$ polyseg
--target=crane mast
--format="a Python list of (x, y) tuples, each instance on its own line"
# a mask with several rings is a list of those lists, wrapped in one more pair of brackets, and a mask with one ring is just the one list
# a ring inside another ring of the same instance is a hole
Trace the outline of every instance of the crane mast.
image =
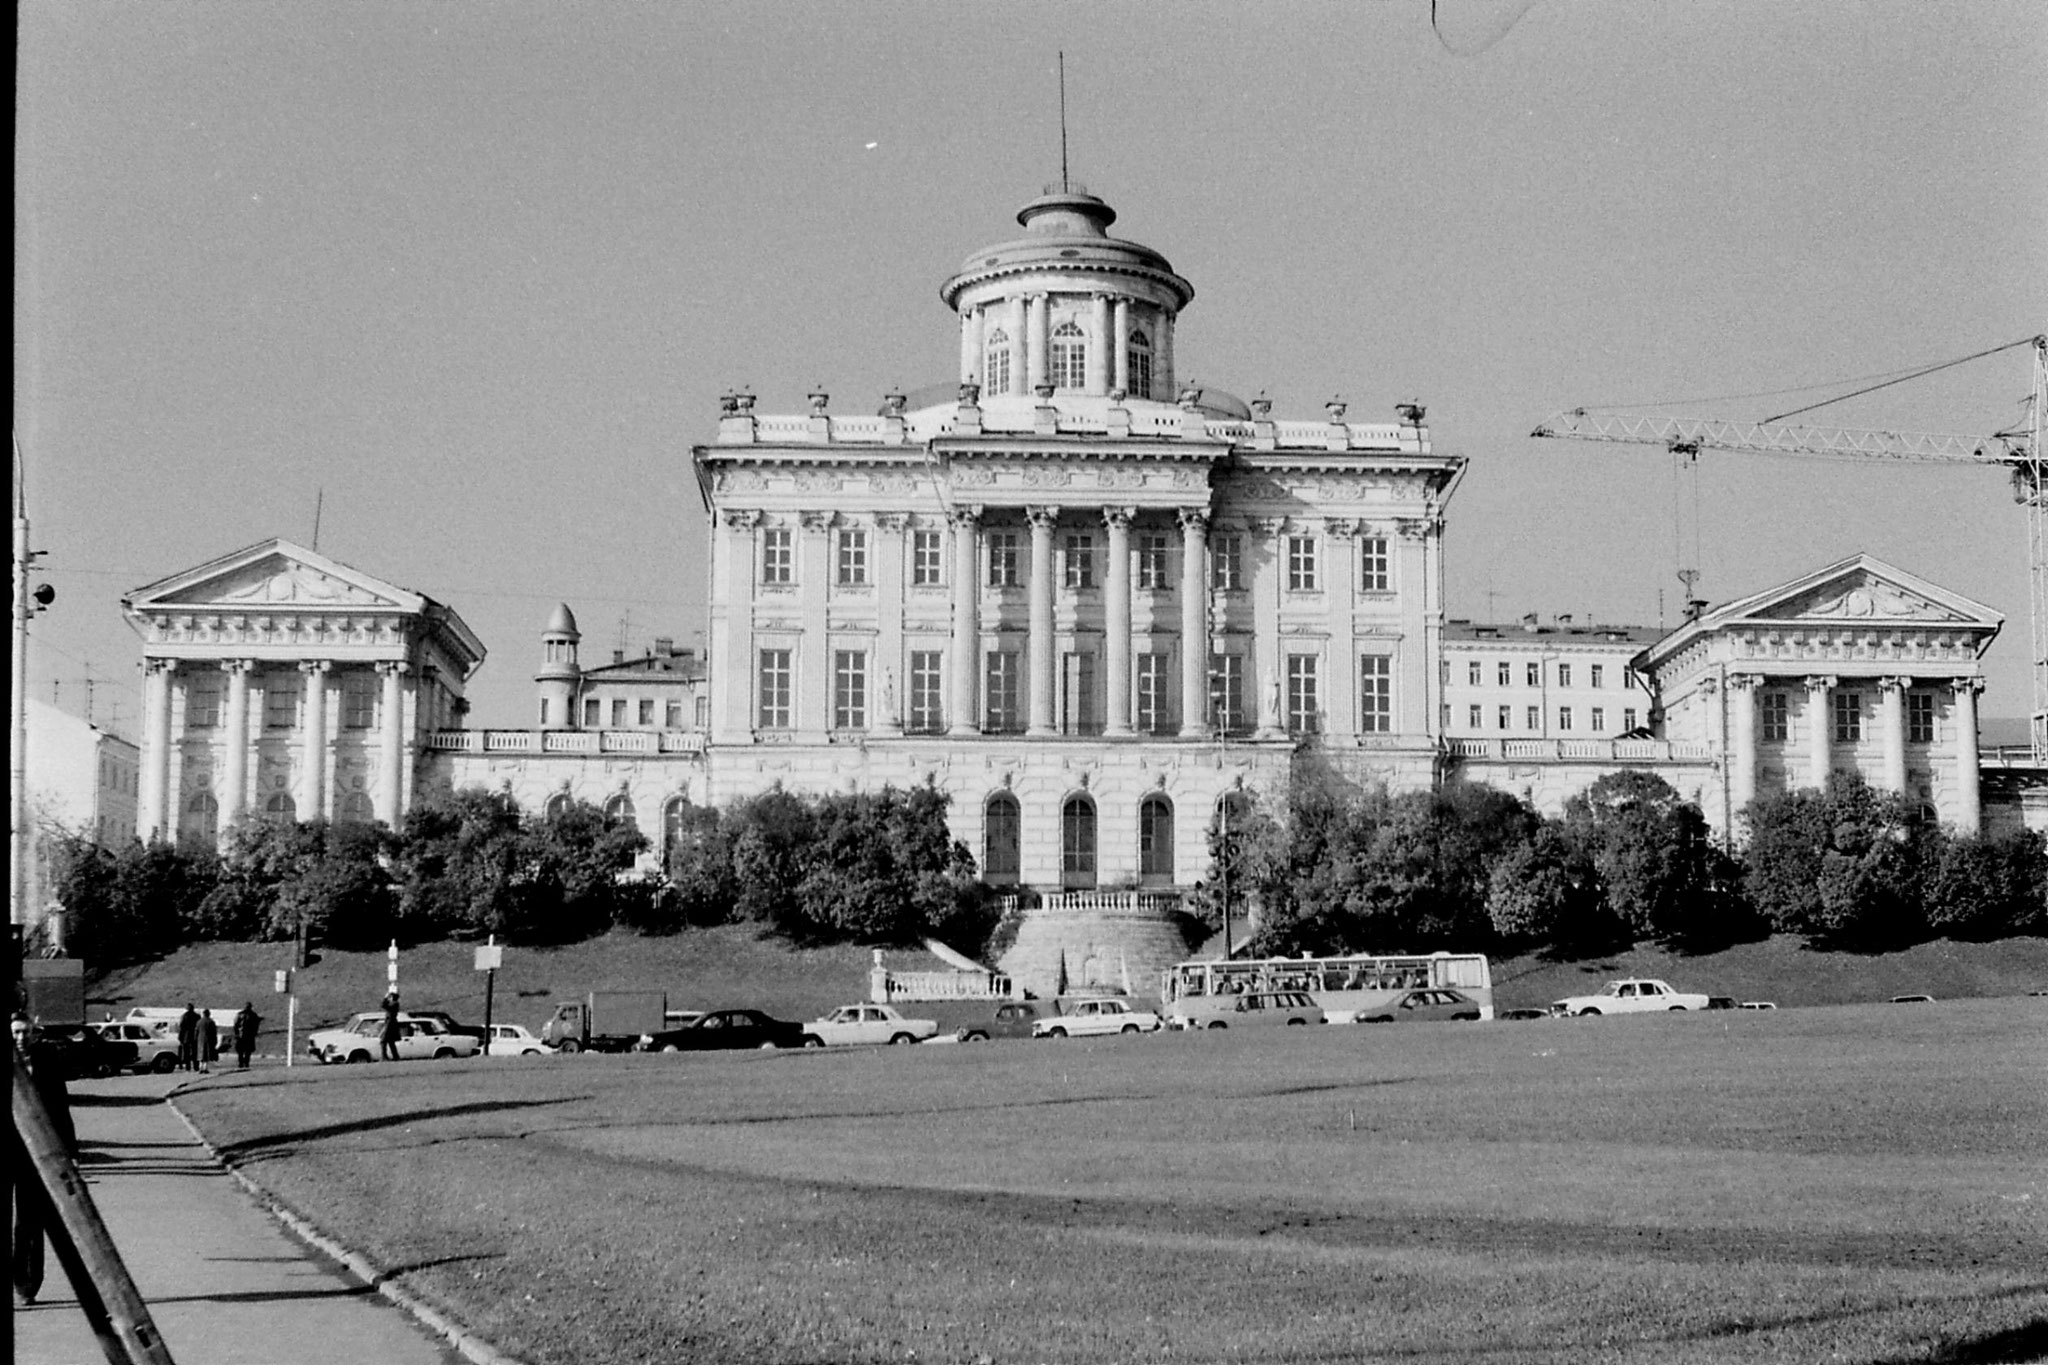
[(1692, 458), (1707, 449), (1809, 457), (1947, 463), (2005, 468), (2010, 472), (2015, 500), (2024, 507), (2027, 520), (2032, 694), (2029, 720), (2033, 764), (2048, 767), (2048, 450), (2044, 450), (2044, 409), (2048, 409), (2048, 334), (2030, 339), (2035, 359), (2027, 420), (2018, 428), (1984, 437), (1878, 430), (1852, 430), (1763, 422), (1628, 414), (1576, 408), (1559, 413), (1534, 428), (1533, 437), (1650, 445)]

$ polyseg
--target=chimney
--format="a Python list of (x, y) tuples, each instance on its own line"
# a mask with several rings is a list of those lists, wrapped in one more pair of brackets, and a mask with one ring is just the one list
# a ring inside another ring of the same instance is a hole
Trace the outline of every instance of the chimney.
[(674, 652), (672, 637), (655, 637), (653, 651), (656, 656), (665, 657), (671, 656)]
[(625, 650), (622, 648), (615, 648), (612, 653), (612, 662), (615, 664), (622, 664), (625, 660)]

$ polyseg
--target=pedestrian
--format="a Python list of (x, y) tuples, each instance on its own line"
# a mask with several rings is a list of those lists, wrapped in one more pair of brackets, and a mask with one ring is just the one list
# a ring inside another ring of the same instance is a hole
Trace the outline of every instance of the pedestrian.
[[(18, 1303), (33, 1304), (45, 1280), (45, 1234), (52, 1217), (47, 1191), (37, 1170), (31, 1165), (17, 1133), (10, 1161), (13, 1212), (12, 1217), (11, 1274)], [(9, 1023), (14, 1047), (28, 1069), (34, 1087), (69, 1157), (76, 1157), (77, 1141), (69, 1110), (63, 1059), (54, 1047), (39, 1038), (29, 1018), (17, 1012)]]
[(201, 1070), (210, 1073), (211, 1065), (219, 1057), (219, 1026), (209, 1008), (200, 1019), (199, 1029), (201, 1048)]
[(397, 1042), (401, 1035), (399, 1017), (400, 1000), (397, 991), (393, 990), (383, 999), (384, 1019), (381, 1034), (381, 1059), (395, 1061), (399, 1060)]
[(246, 1003), (235, 1019), (232, 1026), (233, 1042), (238, 1061), (238, 1070), (248, 1070), (250, 1057), (254, 1049), (260, 1023), (260, 1018), (254, 1010), (252, 1001)]
[(197, 1071), (199, 1067), (199, 1016), (193, 1005), (188, 1001), (184, 1013), (180, 1016), (178, 1026), (179, 1054), (179, 1070)]

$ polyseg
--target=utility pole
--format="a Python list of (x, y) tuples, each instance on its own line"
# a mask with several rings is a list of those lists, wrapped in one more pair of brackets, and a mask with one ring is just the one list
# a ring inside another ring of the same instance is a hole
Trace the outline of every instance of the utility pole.
[(28, 664), (29, 574), (33, 556), (30, 549), (21, 454), (17, 435), (14, 439), (13, 518), (13, 563), (10, 797), (11, 832), (10, 851), (10, 922), (19, 938), (31, 921), (30, 826), (26, 789), (27, 737), (26, 713)]

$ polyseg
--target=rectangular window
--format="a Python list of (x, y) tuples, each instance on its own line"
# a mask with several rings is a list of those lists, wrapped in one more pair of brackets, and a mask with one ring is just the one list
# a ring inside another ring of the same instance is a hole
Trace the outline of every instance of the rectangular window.
[(762, 536), (761, 583), (766, 584), (790, 584), (793, 580), (793, 550), (792, 531), (787, 528), (771, 528), (763, 529)]
[(1138, 535), (1138, 588), (1150, 590), (1162, 590), (1169, 587), (1168, 572), (1169, 540), (1164, 532), (1146, 531)]
[(990, 397), (1007, 394), (1010, 388), (1011, 370), (1011, 353), (1007, 340), (999, 332), (986, 351), (984, 380), (986, 395)]
[(1541, 664), (1533, 662), (1525, 664), (1525, 677), (1526, 685), (1530, 687), (1541, 687)]
[(1316, 546), (1315, 538), (1308, 536), (1289, 536), (1287, 540), (1288, 584), (1289, 591), (1312, 592), (1318, 589)]
[(848, 528), (840, 531), (838, 538), (838, 583), (847, 586), (860, 586), (868, 583), (868, 541), (866, 529)]
[(1092, 536), (1085, 533), (1069, 533), (1064, 540), (1064, 564), (1065, 586), (1069, 589), (1089, 589), (1095, 586), (1093, 567)]
[(1295, 734), (1312, 734), (1317, 732), (1319, 716), (1318, 661), (1314, 655), (1297, 654), (1288, 656), (1286, 663), (1287, 683), (1287, 705), (1286, 724), (1289, 732)]
[(997, 588), (1018, 586), (1021, 580), (1019, 534), (1013, 530), (993, 530), (986, 535), (988, 562), (988, 586)]
[(1860, 741), (1862, 737), (1862, 697), (1860, 693), (1851, 691), (1837, 691), (1832, 696), (1834, 741), (1848, 743)]
[(1388, 655), (1367, 655), (1362, 657), (1359, 692), (1360, 706), (1359, 733), (1364, 734), (1390, 734), (1392, 726), (1391, 659)]
[(1073, 735), (1097, 733), (1101, 729), (1098, 714), (1096, 679), (1096, 657), (1091, 654), (1075, 652), (1062, 655), (1061, 662), (1061, 710), (1060, 723), (1062, 733)]
[(1360, 585), (1361, 592), (1371, 593), (1388, 591), (1390, 581), (1389, 570), (1388, 541), (1383, 537), (1363, 537), (1358, 541), (1361, 570)]
[(668, 698), (666, 702), (664, 712), (664, 728), (672, 730), (684, 729), (684, 706), (682, 698)]
[(1211, 588), (1215, 591), (1237, 591), (1243, 587), (1242, 571), (1243, 539), (1241, 534), (1233, 532), (1221, 532), (1214, 536), (1210, 543)]
[(1589, 683), (1592, 688), (1599, 689), (1604, 686), (1604, 666), (1599, 664), (1590, 664), (1589, 669)]
[(1169, 733), (1172, 727), (1170, 714), (1172, 695), (1169, 656), (1163, 653), (1141, 653), (1136, 658), (1135, 726), (1141, 733), (1156, 734)]
[(1933, 743), (1936, 737), (1935, 726), (1935, 696), (1927, 692), (1908, 692), (1907, 697), (1907, 740), (1913, 743)]
[(1761, 693), (1759, 700), (1759, 738), (1768, 741), (1787, 741), (1790, 737), (1789, 714), (1789, 694), (1783, 691), (1768, 690)]
[(793, 684), (792, 651), (788, 649), (760, 650), (758, 657), (758, 728), (764, 730), (788, 730), (792, 722), (792, 688)]
[(594, 698), (585, 698), (583, 705), (583, 714), (582, 723), (586, 728), (595, 729), (602, 727), (602, 703), (600, 699)]
[(1505, 733), (1511, 726), (1511, 706), (1498, 706), (1497, 711), (1497, 728)]
[(1468, 710), (1468, 728), (1476, 731), (1482, 728), (1483, 707), (1479, 705), (1469, 705)]
[(1144, 349), (1133, 347), (1128, 352), (1128, 374), (1131, 396), (1146, 398), (1151, 397), (1153, 358), (1149, 348)]
[(376, 722), (377, 682), (375, 675), (364, 672), (349, 672), (342, 675), (342, 724), (345, 729), (360, 730), (373, 728)]
[(297, 724), (299, 688), (297, 675), (271, 671), (263, 676), (263, 725), (266, 730), (289, 730)]
[(1497, 663), (1497, 686), (1506, 687), (1511, 686), (1511, 664), (1505, 661)]
[(943, 533), (938, 530), (919, 529), (913, 532), (912, 545), (912, 581), (914, 586), (933, 586), (943, 583)]
[(1605, 728), (1605, 712), (1603, 707), (1592, 707), (1590, 711), (1590, 728), (1596, 734), (1602, 732)]
[(833, 728), (839, 730), (862, 730), (867, 726), (866, 693), (866, 651), (839, 650), (834, 655), (833, 698)]
[(1573, 730), (1573, 708), (1567, 706), (1558, 708), (1558, 728), (1561, 733)]
[(1571, 665), (1567, 663), (1558, 663), (1557, 670), (1558, 687), (1567, 688), (1571, 686), (1571, 678), (1572, 674)]
[(1476, 687), (1481, 686), (1483, 679), (1483, 666), (1478, 660), (1468, 662), (1468, 685)]
[(1209, 680), (1210, 702), (1214, 726), (1224, 733), (1239, 733), (1248, 728), (1244, 691), (1244, 655), (1231, 653), (1217, 653), (1210, 656)]
[(655, 722), (655, 701), (650, 698), (642, 698), (637, 701), (637, 722), (640, 726), (647, 727), (653, 726)]
[(986, 657), (986, 682), (984, 693), (986, 711), (985, 728), (992, 733), (1014, 733), (1023, 730), (1023, 717), (1019, 706), (1021, 677), (1020, 656), (1017, 651), (994, 651)]
[(914, 733), (937, 733), (944, 727), (942, 702), (944, 682), (941, 651), (915, 651), (910, 654), (910, 680), (908, 728)]
[(615, 698), (610, 700), (610, 724), (613, 729), (623, 729), (627, 723), (627, 701), (623, 698)]
[(1528, 705), (1525, 709), (1525, 728), (1532, 733), (1540, 734), (1542, 730), (1542, 719), (1540, 707)]
[(1638, 713), (1636, 708), (1624, 708), (1622, 715), (1622, 730), (1624, 734), (1630, 733), (1638, 729)]

